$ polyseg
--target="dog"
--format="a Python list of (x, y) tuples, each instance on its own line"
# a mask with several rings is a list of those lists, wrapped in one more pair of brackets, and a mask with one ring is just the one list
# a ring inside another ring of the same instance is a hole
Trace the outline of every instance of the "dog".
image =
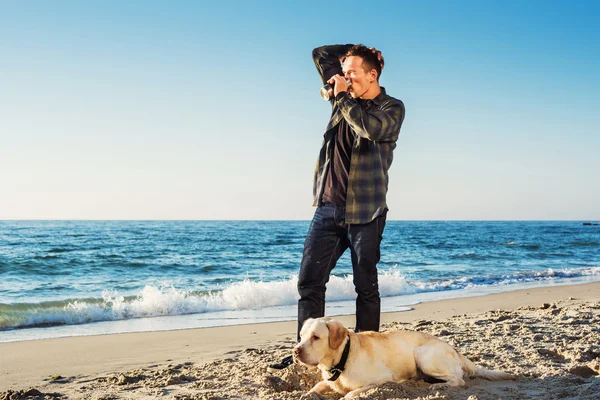
[(323, 380), (315, 385), (308, 393), (320, 393), (329, 389), (343, 395), (349, 399), (380, 384), (387, 382), (401, 382), (418, 377), (433, 384), (432, 389), (448, 386), (461, 386), (465, 384), (463, 377), (480, 377), (492, 380), (515, 380), (516, 376), (503, 372), (490, 370), (479, 367), (442, 340), (426, 333), (410, 331), (392, 331), (383, 333), (371, 332), (356, 333), (348, 330), (339, 322), (327, 317), (305, 320), (300, 333), (300, 342), (293, 348), (292, 355), (296, 364), (318, 367), (321, 371)]

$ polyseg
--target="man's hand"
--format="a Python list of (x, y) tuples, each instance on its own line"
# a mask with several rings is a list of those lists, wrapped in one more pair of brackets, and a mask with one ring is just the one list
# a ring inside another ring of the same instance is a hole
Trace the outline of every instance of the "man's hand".
[(383, 72), (384, 66), (384, 59), (381, 52), (375, 48), (370, 48), (370, 49), (373, 53), (377, 55), (378, 60), (380, 64), (381, 69)]
[(333, 95), (336, 96), (341, 92), (346, 92), (348, 89), (348, 84), (343, 76), (336, 74), (327, 82), (334, 85)]

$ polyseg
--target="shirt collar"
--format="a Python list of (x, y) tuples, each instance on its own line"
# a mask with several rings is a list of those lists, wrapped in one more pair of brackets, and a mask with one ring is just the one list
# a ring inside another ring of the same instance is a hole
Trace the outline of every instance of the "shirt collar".
[(377, 105), (380, 105), (383, 101), (386, 96), (386, 92), (384, 87), (381, 87), (381, 91), (379, 95), (375, 97), (372, 101)]
[(378, 94), (375, 98), (368, 100), (360, 99), (361, 102), (366, 105), (367, 105), (369, 101), (378, 106), (381, 104), (386, 96), (386, 92), (384, 87), (380, 87), (381, 91), (379, 95)]

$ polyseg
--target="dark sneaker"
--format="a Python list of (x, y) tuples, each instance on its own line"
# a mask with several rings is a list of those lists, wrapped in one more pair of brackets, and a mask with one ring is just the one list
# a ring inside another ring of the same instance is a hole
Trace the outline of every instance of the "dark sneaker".
[(293, 364), (293, 358), (291, 355), (283, 358), (279, 363), (268, 366), (267, 369), (268, 372), (276, 372), (280, 370), (282, 370), (288, 367)]

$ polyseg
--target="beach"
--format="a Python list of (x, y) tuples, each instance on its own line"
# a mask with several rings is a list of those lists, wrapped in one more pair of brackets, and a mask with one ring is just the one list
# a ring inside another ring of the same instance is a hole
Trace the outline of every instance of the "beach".
[[(279, 373), (267, 373), (266, 366), (289, 354), (295, 342), (296, 322), (278, 322), (224, 327), (75, 337), (4, 343), (0, 344), (0, 399), (146, 399), (157, 398), (180, 399), (299, 399), (320, 379), (315, 369), (295, 365)], [(361, 398), (384, 399), (599, 399), (600, 393), (600, 283), (542, 287), (481, 296), (420, 303), (407, 312), (382, 314), (382, 330), (408, 329), (431, 333), (449, 342), (478, 365), (518, 375), (517, 381), (490, 382), (479, 378), (467, 380), (465, 387), (431, 391), (424, 381), (385, 384), (363, 394)], [(354, 325), (354, 316), (342, 316), (337, 318), (350, 328)], [(338, 395), (329, 392), (324, 398), (339, 399)]]

